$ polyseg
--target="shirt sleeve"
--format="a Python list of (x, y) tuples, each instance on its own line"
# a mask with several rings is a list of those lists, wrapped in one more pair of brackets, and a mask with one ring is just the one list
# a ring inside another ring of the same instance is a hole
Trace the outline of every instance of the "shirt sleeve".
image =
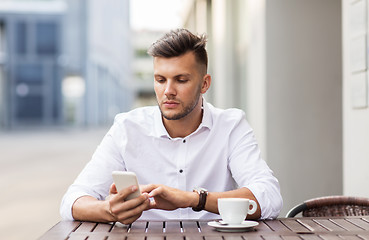
[[(125, 167), (121, 152), (118, 150), (120, 149), (117, 145), (117, 139), (121, 140), (124, 135), (123, 129), (119, 128), (119, 124), (115, 123), (114, 124), (95, 151), (89, 163), (84, 168), (74, 182), (68, 189), (63, 197), (60, 208), (60, 214), (63, 219), (68, 220), (73, 220), (72, 211), (72, 206), (77, 199), (83, 196), (91, 196), (99, 200), (103, 200), (109, 193), (109, 188), (113, 181), (112, 178), (112, 171), (117, 170), (125, 171)], [(124, 137), (123, 141), (119, 141), (120, 143), (124, 142)]]
[(261, 219), (267, 219), (276, 218), (280, 213), (283, 203), (282, 197), (280, 193), (280, 187), (277, 178), (274, 176), (272, 171), (261, 157), (260, 151), (252, 130), (243, 115), (240, 121), (236, 124), (234, 129), (231, 134), (229, 144), (231, 150), (229, 156), (229, 167), (233, 177), (239, 187), (246, 187), (251, 191), (259, 203), (261, 210)]

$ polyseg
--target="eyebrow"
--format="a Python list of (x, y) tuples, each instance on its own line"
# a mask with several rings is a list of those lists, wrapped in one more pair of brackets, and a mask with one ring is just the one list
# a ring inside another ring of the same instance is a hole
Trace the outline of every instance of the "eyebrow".
[[(176, 74), (173, 78), (185, 77), (189, 77), (192, 75), (190, 74), (179, 74), (177, 76)], [(154, 74), (155, 77), (161, 77), (165, 78), (165, 77), (159, 74)]]

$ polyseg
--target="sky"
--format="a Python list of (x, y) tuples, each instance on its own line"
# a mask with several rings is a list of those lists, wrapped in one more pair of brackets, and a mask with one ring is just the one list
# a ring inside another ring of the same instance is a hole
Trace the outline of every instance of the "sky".
[(187, 0), (130, 0), (130, 8), (131, 12), (130, 19), (132, 28), (136, 30), (150, 29), (151, 30), (167, 30), (180, 27), (181, 25), (181, 19), (180, 15), (183, 8), (183, 3)]

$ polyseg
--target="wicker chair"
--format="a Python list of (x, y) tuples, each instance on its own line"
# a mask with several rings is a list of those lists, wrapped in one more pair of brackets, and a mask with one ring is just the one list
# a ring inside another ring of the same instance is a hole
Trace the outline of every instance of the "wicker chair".
[(356, 216), (369, 215), (369, 198), (364, 198), (344, 196), (326, 196), (328, 197), (323, 197), (311, 199), (304, 202), (294, 207), (287, 213), (286, 218), (294, 217), (301, 212), (303, 217), (323, 217), (346, 216)]

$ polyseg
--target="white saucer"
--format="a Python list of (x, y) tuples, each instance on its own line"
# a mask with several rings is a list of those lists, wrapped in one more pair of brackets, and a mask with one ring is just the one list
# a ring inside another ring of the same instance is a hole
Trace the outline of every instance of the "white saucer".
[(210, 221), (212, 222), (208, 222), (208, 225), (215, 228), (217, 231), (224, 232), (240, 232), (249, 231), (253, 229), (253, 227), (255, 227), (259, 225), (259, 223), (254, 221), (244, 221), (240, 224), (227, 224), (229, 225), (220, 224), (219, 222), (215, 221)]

